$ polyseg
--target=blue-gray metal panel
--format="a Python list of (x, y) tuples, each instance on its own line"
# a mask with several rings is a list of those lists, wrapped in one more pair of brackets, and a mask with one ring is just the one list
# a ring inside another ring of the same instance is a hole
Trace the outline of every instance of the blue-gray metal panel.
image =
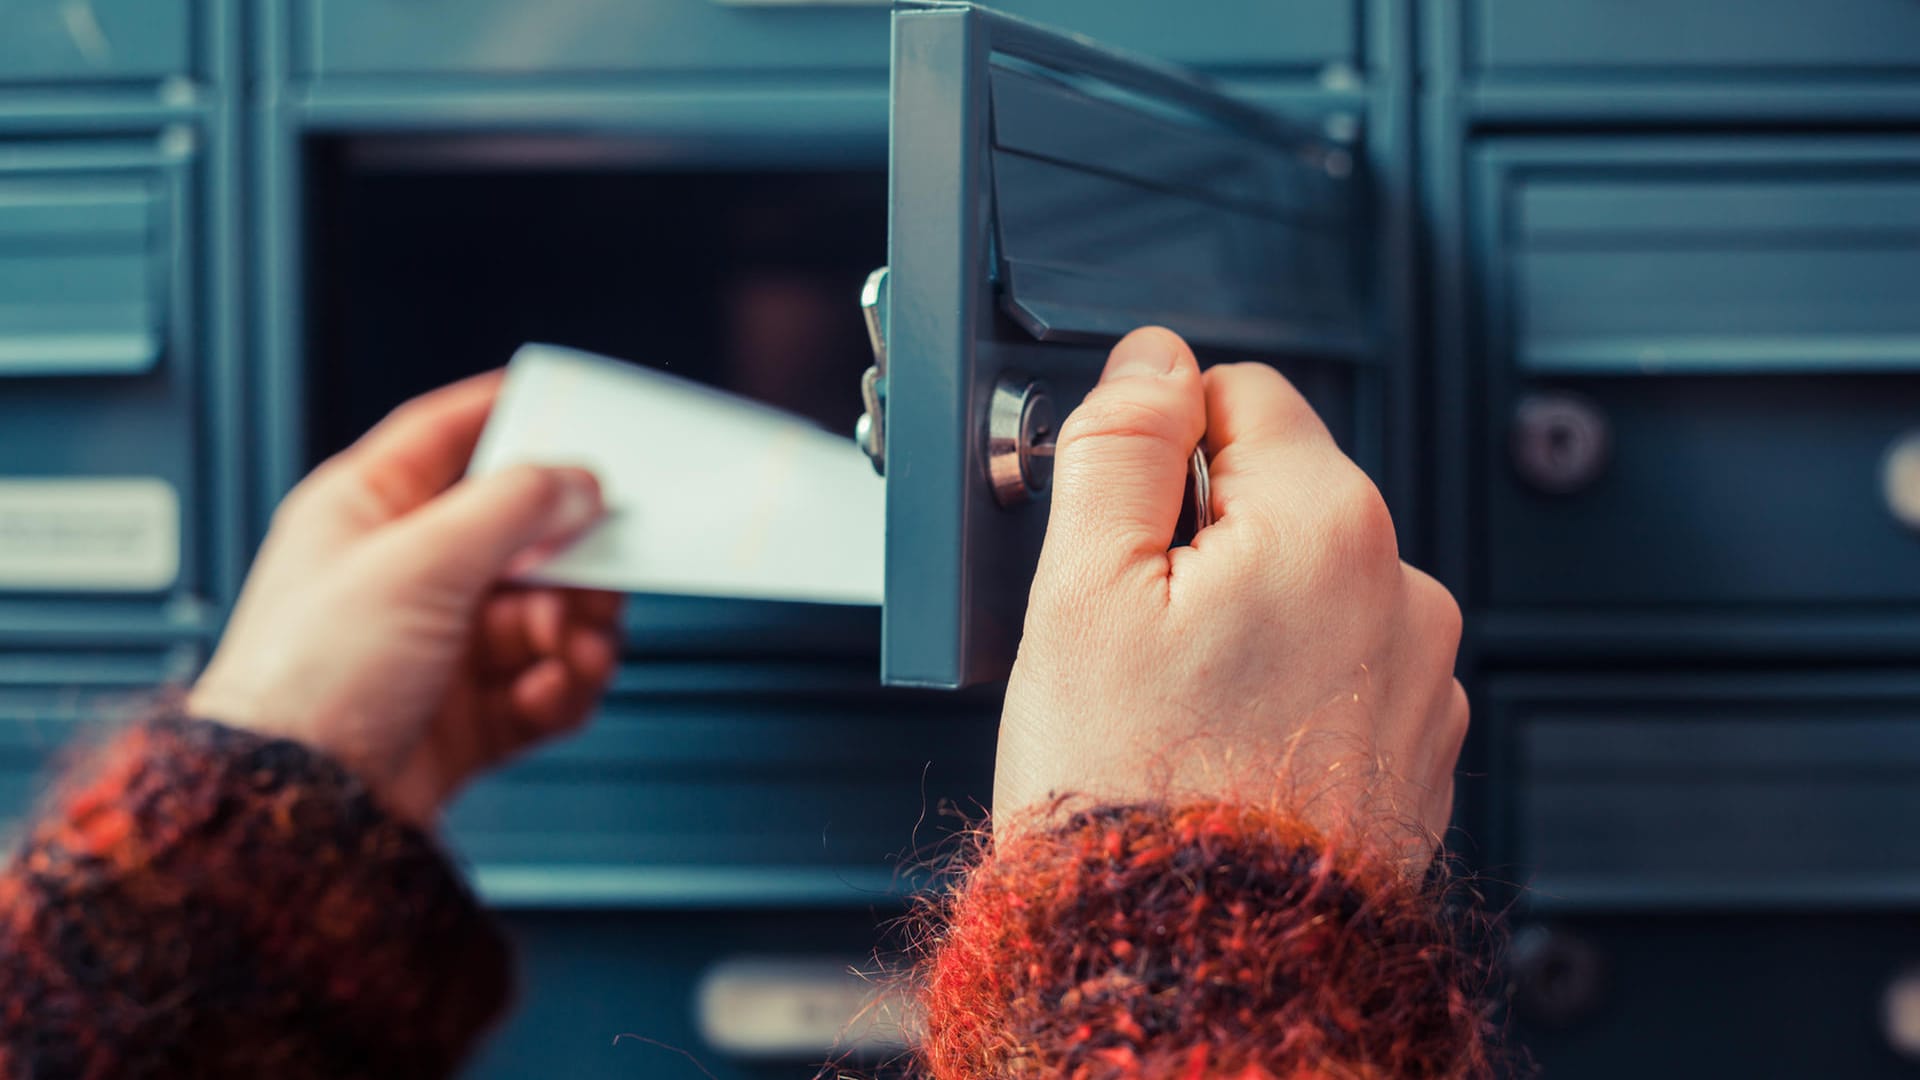
[[(109, 203), (148, 199), (147, 255), (105, 267), (89, 261), (88, 253), (123, 251), (128, 206), (109, 207), (82, 237), (57, 226), (71, 215), (52, 215), (53, 230), (37, 231), (27, 210), (0, 216), (19, 244), (0, 251), (0, 265), (35, 260), (32, 252), (62, 248), (43, 280), (72, 280), (64, 294), (107, 296), (110, 285), (129, 298), (144, 292), (160, 350), (156, 363), (127, 365), (105, 352), (55, 371), (47, 363), (0, 364), (0, 419), (9, 451), (0, 476), (32, 479), (155, 478), (173, 487), (181, 507), (179, 575), (169, 588), (153, 593), (0, 592), (0, 637), (38, 637), (50, 624), (70, 617), (91, 618), (131, 634), (170, 628), (199, 631), (224, 590), (216, 570), (212, 522), (223, 515), (221, 500), (232, 496), (209, 483), (205, 446), (209, 388), (201, 345), (197, 295), (199, 150), (190, 127), (181, 126), (143, 137), (56, 140), (0, 139), (0, 204), (6, 192), (76, 198), (105, 193)], [(32, 273), (22, 273), (16, 285), (40, 289)], [(0, 317), (0, 352), (10, 328), (18, 325)]]
[(1528, 868), (1527, 905), (1536, 910), (1611, 910), (1711, 906), (1825, 905), (1843, 907), (1909, 905), (1920, 897), (1920, 841), (1902, 824), (1920, 811), (1920, 676), (1871, 673), (1820, 677), (1668, 675), (1494, 681), (1498, 733), (1515, 740), (1514, 863)]
[[(326, 77), (403, 74), (596, 75), (657, 71), (882, 70), (887, 61), (888, 5), (884, 0), (651, 0), (645, 4), (614, 0), (553, 0), (533, 6), (511, 0), (296, 0), (297, 71)], [(1295, 0), (1284, 4), (1223, 0), (1178, 9), (1147, 0), (1009, 0), (1006, 10), (1182, 62), (1221, 68), (1317, 68), (1326, 64), (1360, 64), (1360, 7), (1355, 0)]]
[(1831, 0), (1815, 5), (1796, 0), (1692, 0), (1624, 6), (1615, 0), (1470, 0), (1465, 6), (1470, 66), (1502, 73), (1530, 69), (1622, 70), (1655, 76), (1676, 70), (1751, 69), (1913, 68), (1920, 65), (1920, 7), (1908, 0)]
[[(1920, 926), (1908, 911), (1869, 914), (1812, 910), (1792, 913), (1741, 914), (1717, 911), (1667, 915), (1591, 914), (1543, 920), (1547, 926), (1585, 942), (1597, 961), (1591, 1007), (1566, 1017), (1529, 1015), (1526, 1007), (1503, 1035), (1511, 1046), (1523, 1046), (1539, 1074), (1561, 1080), (1616, 1080), (1624, 1076), (1652, 1078), (1741, 1077), (1844, 1077), (1850, 1080), (1905, 1080), (1915, 1067), (1887, 1045), (1881, 1019), (1890, 982), (1906, 958), (1920, 954)], [(1543, 972), (1546, 993), (1582, 995), (1577, 988), (1589, 980), (1563, 968)], [(1512, 935), (1518, 939), (1529, 930), (1516, 926)]]
[(39, 173), (16, 180), (0, 175), (0, 378), (45, 375), (91, 376), (137, 374), (158, 363), (163, 348), (171, 238), (166, 229), (166, 192), (141, 176), (89, 176), (84, 174)]
[(1154, 0), (997, 0), (993, 8), (1092, 37), (1117, 47), (1211, 69), (1316, 69), (1324, 65), (1362, 66), (1366, 61), (1362, 37), (1362, 0), (1288, 0), (1283, 4), (1259, 0), (1207, 0), (1203, 3), (1174, 5)]
[(1880, 475), (1887, 450), (1920, 418), (1920, 383), (1891, 375), (1842, 377), (1613, 377), (1569, 383), (1594, 402), (1611, 427), (1612, 459), (1594, 485), (1568, 495), (1542, 494), (1524, 486), (1509, 463), (1504, 421), (1489, 433), (1489, 504), (1483, 532), (1490, 599), (1497, 605), (1533, 608), (1640, 608), (1672, 616), (1692, 605), (1751, 610), (1753, 605), (1780, 605), (1789, 611), (1891, 609), (1920, 601), (1920, 536), (1899, 523), (1884, 501)]
[(12, 0), (0, 5), (0, 82), (73, 83), (154, 79), (193, 71), (195, 0)]
[(495, 903), (654, 906), (670, 903), (862, 904), (866, 890), (907, 889), (940, 838), (957, 824), (944, 807), (977, 814), (989, 796), (997, 701), (990, 696), (931, 696), (876, 688), (868, 662), (832, 665), (761, 662), (730, 664), (649, 662), (624, 669), (595, 723), (580, 735), (538, 753), (477, 784), (450, 812), (450, 835), (478, 873), (483, 892)]
[[(890, 366), (886, 423), (887, 533), (882, 678), (894, 684), (954, 686), (1011, 658), (1006, 644), (990, 662), (975, 666), (965, 643), (982, 632), (972, 598), (981, 585), (968, 579), (969, 518), (995, 511), (970, 484), (973, 440), (968, 424), (975, 415), (973, 345), (979, 323), (993, 317), (985, 288), (990, 190), (985, 180), (985, 43), (971, 29), (969, 12), (912, 12), (896, 15), (893, 28), (889, 256), (892, 283), (886, 311), (889, 355), (913, 360)], [(1004, 617), (992, 630), (1017, 639), (1019, 624)]]
[(1898, 140), (1913, 155), (1908, 162), (1848, 160), (1844, 145), (1782, 146), (1775, 161), (1701, 159), (1631, 166), (1524, 170), (1513, 177), (1505, 252), (1515, 286), (1516, 365), (1536, 374), (1878, 370), (1920, 369), (1920, 311), (1912, 302), (1910, 283), (1920, 279), (1920, 144)]
[(1327, 167), (1328, 144), (1307, 137), (1302, 125), (1281, 123), (1279, 111), (1267, 116), (1236, 109), (1233, 120), (1248, 126), (1238, 131), (1207, 115), (1182, 113), (1176, 103), (1123, 94), (1100, 78), (1074, 79), (1071, 71), (1052, 70), (1001, 58), (990, 67), (993, 148), (997, 151), (1067, 166), (1097, 165), (1101, 174), (1145, 188), (1188, 195), (1249, 214), (1312, 223), (1344, 223), (1349, 216), (1346, 187)]
[[(1920, 599), (1920, 537), (1898, 522), (1885, 500), (1880, 476), (1888, 449), (1920, 417), (1920, 385), (1906, 374), (1920, 364), (1920, 325), (1898, 286), (1920, 269), (1914, 222), (1901, 213), (1920, 174), (1920, 146), (1905, 138), (1648, 138), (1494, 140), (1479, 149), (1474, 213), (1487, 315), (1484, 378), (1493, 419), (1480, 433), (1485, 471), (1481, 597), (1503, 608), (1645, 611), (1671, 617), (1691, 604), (1751, 613), (1769, 604), (1781, 613), (1891, 611)], [(1611, 427), (1611, 460), (1593, 484), (1569, 495), (1548, 495), (1526, 487), (1510, 462), (1508, 412), (1523, 392), (1574, 389), (1592, 400)]]
[(1202, 118), (1148, 113), (1145, 103), (1104, 99), (1040, 74), (996, 65), (991, 74), (996, 248), (1008, 312), (1042, 341), (1109, 341), (1142, 324), (1168, 325), (1198, 347), (1359, 355), (1365, 340), (1359, 309), (1350, 185), (1341, 182), (1352, 167), (1351, 154), (1310, 141), (1294, 144), (1206, 126)]
[[(996, 226), (1003, 300), (1010, 314), (1041, 341), (1110, 341), (1141, 325), (1158, 324), (1174, 329), (1197, 348), (1219, 347), (1277, 354), (1283, 351), (1360, 357), (1364, 339), (1348, 247), (1354, 239), (1350, 230), (1304, 226), (1231, 210), (1200, 199), (1145, 188), (1096, 173), (1013, 155), (995, 154)], [(1075, 212), (1088, 206), (1101, 208), (1098, 217)]]
[[(1163, 186), (1172, 174), (1150, 146), (1169, 125), (1186, 125), (1188, 145), (1236, 146), (1250, 140), (1275, 149), (1253, 162), (1292, 175), (1290, 156), (1320, 165), (1352, 152), (1293, 121), (1224, 94), (1185, 70), (1115, 52), (967, 5), (902, 7), (895, 15), (888, 327), (890, 365), (886, 415), (888, 496), (887, 599), (883, 622), (883, 679), (892, 684), (949, 687), (1004, 678), (1012, 664), (1046, 517), (1044, 498), (1010, 510), (995, 502), (981, 464), (986, 402), (1001, 375), (1046, 379), (1062, 412), (1081, 399), (1097, 376), (1107, 346), (1127, 325), (1191, 313), (1151, 308), (1134, 281), (1090, 281), (1089, 273), (1112, 274), (1096, 251), (1100, 230), (1149, 229), (1155, 217), (1231, 202), (1234, 189), (1185, 180), (1182, 193), (1138, 183), (1143, 174)], [(1326, 341), (1285, 325), (1214, 337), (1275, 360), (1323, 351), (1365, 360), (1357, 299), (1328, 314), (1315, 312), (1310, 324)], [(1128, 176), (1141, 193), (1132, 222), (1116, 225), (1110, 200), (1091, 208), (1100, 226), (1081, 232), (1048, 220), (1068, 185), (1109, 183)], [(1347, 219), (1348, 182), (1334, 182), (1321, 201), (1318, 179), (1280, 185), (1243, 203), (1280, 218)], [(1003, 161), (994, 160), (995, 77), (1021, 102), (1046, 108), (1010, 121)], [(1229, 293), (1266, 286), (1224, 273), (1206, 283)], [(1177, 232), (1164, 235), (1176, 247), (1188, 238)], [(1196, 322), (1203, 339), (1218, 327)], [(1283, 229), (1275, 244), (1298, 240)]]
[(1624, 128), (1709, 130), (1723, 133), (1744, 130), (1898, 128), (1920, 112), (1920, 82), (1908, 77), (1853, 77), (1842, 71), (1817, 80), (1784, 78), (1771, 73), (1680, 81), (1626, 80), (1620, 78), (1551, 80), (1531, 79), (1481, 80), (1448, 95), (1462, 122), (1477, 127), (1529, 128), (1540, 131), (1615, 133)]
[[(520, 961), (516, 1009), (462, 1074), (480, 1080), (525, 1080), (532, 1077), (563, 1077), (567, 1080), (674, 1080), (706, 1076), (716, 1080), (793, 1080), (816, 1075), (822, 1063), (840, 1056), (830, 1044), (785, 1060), (747, 1060), (731, 1057), (705, 1041), (698, 1018), (701, 978), (718, 963), (745, 957), (834, 961), (848, 969), (876, 972), (875, 947), (885, 923), (897, 919), (902, 910), (879, 898), (852, 910), (695, 910), (671, 912), (511, 912), (503, 919)], [(866, 1063), (848, 1063), (847, 1072), (867, 1076)]]
[(1518, 367), (1536, 375), (1888, 371), (1920, 370), (1920, 310), (1912, 303), (1912, 282), (1920, 279), (1920, 228), (1904, 230), (1889, 221), (1878, 236), (1847, 242), (1834, 237), (1797, 245), (1791, 237), (1750, 235), (1688, 246), (1663, 236), (1636, 246), (1625, 237), (1615, 250), (1536, 248), (1515, 253)]

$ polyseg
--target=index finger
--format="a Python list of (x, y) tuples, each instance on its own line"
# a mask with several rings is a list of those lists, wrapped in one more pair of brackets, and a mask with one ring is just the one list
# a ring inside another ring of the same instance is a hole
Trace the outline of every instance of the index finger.
[(1280, 467), (1281, 458), (1295, 462), (1342, 458), (1326, 424), (1288, 379), (1272, 367), (1258, 362), (1216, 365), (1203, 373), (1207, 421), (1205, 444), (1209, 460), (1211, 486), (1216, 512), (1224, 516), (1230, 503), (1248, 496), (1271, 492), (1274, 487), (1308, 479), (1296, 468)]
[(1254, 362), (1215, 365), (1203, 374), (1207, 421), (1205, 442), (1210, 460), (1231, 446), (1254, 447), (1316, 438), (1331, 443), (1331, 435), (1318, 414), (1291, 381), (1270, 365)]
[(370, 487), (394, 516), (413, 510), (450, 486), (464, 473), (501, 386), (505, 369), (495, 369), (448, 385), (406, 401), (335, 459), (336, 468)]

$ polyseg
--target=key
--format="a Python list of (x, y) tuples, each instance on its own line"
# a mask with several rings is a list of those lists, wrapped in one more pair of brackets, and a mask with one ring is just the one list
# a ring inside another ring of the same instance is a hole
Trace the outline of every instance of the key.
[(1189, 461), (1188, 480), (1183, 500), (1182, 512), (1173, 543), (1175, 547), (1190, 544), (1196, 534), (1214, 522), (1209, 465), (1202, 446), (1196, 446)]

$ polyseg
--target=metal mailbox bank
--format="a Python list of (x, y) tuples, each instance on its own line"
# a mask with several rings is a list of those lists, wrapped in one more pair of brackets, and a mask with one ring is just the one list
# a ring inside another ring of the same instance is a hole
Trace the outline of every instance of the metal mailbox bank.
[[(994, 724), (1047, 511), (1046, 442), (1124, 329), (1154, 321), (1185, 332), (1206, 361), (1257, 356), (1287, 371), (1389, 498), (1408, 559), (1439, 574), (1467, 609), (1461, 673), (1475, 705), (1455, 838), (1494, 906), (1512, 908), (1512, 1029), (1552, 1076), (1905, 1075), (1920, 1059), (1920, 980), (1920, 417), (1920, 6), (1909, 0), (1689, 0), (1649, 6), (1587, 0), (1006, 0), (996, 6), (809, 0), (19, 0), (0, 4), (0, 807), (20, 813), (53, 746), (143, 688), (191, 676), (207, 655), (278, 495), (403, 398), (547, 340), (657, 365), (860, 435), (888, 483), (885, 608), (635, 596), (627, 659), (592, 729), (477, 786), (451, 814), (451, 839), (523, 947), (523, 1005), (477, 1066), (479, 1077), (698, 1075), (684, 1059), (625, 1032), (686, 1049), (720, 1079), (806, 1075), (863, 999), (846, 979), (917, 886), (938, 835), (989, 798)], [(856, 1035), (884, 1057), (895, 1034)]]

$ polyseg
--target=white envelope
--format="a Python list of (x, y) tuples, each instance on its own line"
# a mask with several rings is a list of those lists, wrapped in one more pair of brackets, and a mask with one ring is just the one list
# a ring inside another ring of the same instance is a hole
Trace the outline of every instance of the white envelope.
[(855, 604), (879, 604), (883, 589), (885, 484), (852, 440), (770, 407), (648, 368), (549, 345), (529, 344), (517, 351), (470, 466), (469, 475), (483, 475), (520, 463), (585, 466), (599, 477), (610, 514), (577, 542), (522, 577), (529, 582), (626, 591)]

